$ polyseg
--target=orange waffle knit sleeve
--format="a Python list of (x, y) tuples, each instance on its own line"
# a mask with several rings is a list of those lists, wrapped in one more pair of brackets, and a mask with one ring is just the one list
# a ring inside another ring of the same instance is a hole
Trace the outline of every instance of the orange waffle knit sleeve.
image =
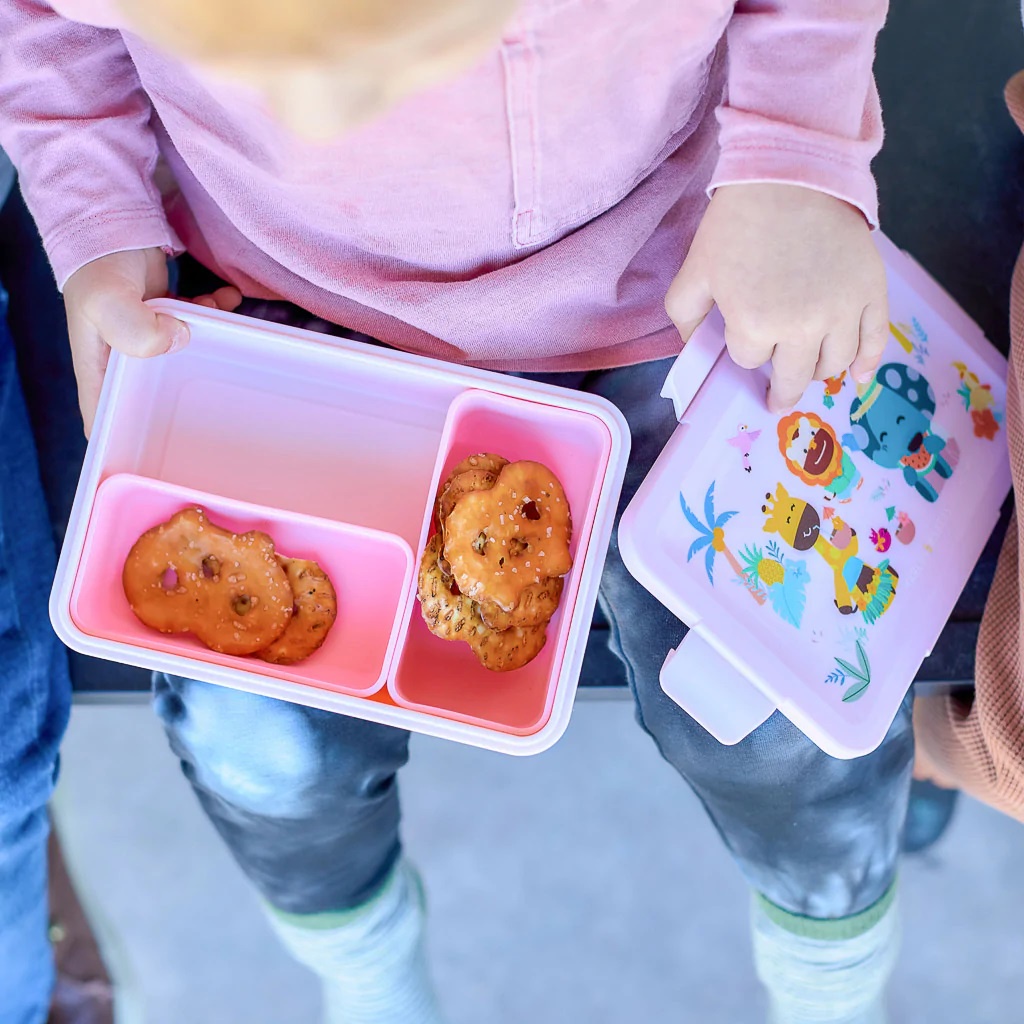
[[(1015, 513), (1009, 527), (981, 625), (977, 649), (975, 694), (972, 704), (954, 696), (921, 698), (915, 703), (914, 720), (918, 751), (918, 772), (944, 785), (953, 785), (1024, 822), (1024, 609), (1021, 597), (1024, 580), (1020, 556), (1024, 530)], [(1014, 489), (1018, 504), (1024, 499), (1024, 410), (1021, 405), (1024, 388), (1024, 250), (1013, 273), (1010, 312), (1011, 351), (1007, 397), (1007, 430)], [(1012, 78), (1006, 89), (1007, 107), (1024, 132), (1024, 71)]]

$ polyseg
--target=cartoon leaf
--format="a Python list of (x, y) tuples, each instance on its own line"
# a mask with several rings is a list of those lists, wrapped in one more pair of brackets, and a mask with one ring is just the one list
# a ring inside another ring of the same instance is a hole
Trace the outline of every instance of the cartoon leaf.
[(803, 594), (794, 594), (784, 585), (775, 585), (767, 592), (774, 611), (785, 621), (796, 628), (800, 628), (804, 606)]
[(710, 533), (709, 528), (703, 524), (699, 520), (689, 507), (680, 491), (680, 502), (682, 509), (684, 515), (690, 524), (701, 534), (706, 534)]
[(835, 669), (826, 677), (825, 682), (828, 684), (834, 684), (841, 685), (845, 684), (846, 678), (843, 672), (839, 669)]
[(806, 602), (805, 589), (809, 578), (804, 561), (787, 560), (785, 563), (786, 575), (782, 583), (772, 586), (767, 593), (774, 611), (785, 621), (799, 629), (801, 624)]
[(709, 546), (707, 550), (705, 561), (706, 572), (710, 583), (714, 586), (713, 570), (715, 555), (716, 553), (713, 547)]
[(851, 703), (860, 699), (864, 694), (869, 686), (869, 682), (865, 680), (861, 680), (858, 684), (850, 687), (843, 695), (842, 700), (845, 703)]
[(715, 519), (714, 504), (714, 493), (715, 483), (713, 480), (706, 493), (704, 508), (705, 519), (708, 524), (713, 523)]
[(871, 675), (870, 664), (862, 643), (859, 639), (855, 645), (856, 651), (861, 669), (861, 674), (864, 679), (870, 680)]
[(712, 538), (709, 534), (697, 538), (690, 547), (687, 554), (687, 561), (689, 562), (693, 556), (706, 546), (712, 543)]
[(735, 511), (728, 511), (721, 514), (714, 522), (714, 528), (720, 528), (738, 513)]
[(849, 677), (856, 678), (862, 681), (866, 684), (870, 682), (870, 678), (863, 675), (861, 671), (845, 660), (837, 657), (836, 662)]
[(771, 558), (777, 561), (783, 561), (783, 557), (781, 549), (777, 541), (771, 539), (766, 546), (766, 550)]
[(735, 584), (741, 586), (755, 597), (762, 604), (767, 600), (768, 594), (764, 589), (756, 585), (749, 576), (733, 576), (730, 581)]

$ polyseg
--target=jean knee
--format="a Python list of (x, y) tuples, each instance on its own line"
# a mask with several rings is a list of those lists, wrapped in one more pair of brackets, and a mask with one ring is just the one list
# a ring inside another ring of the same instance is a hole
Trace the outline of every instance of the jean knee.
[(891, 885), (897, 866), (913, 759), (911, 703), (907, 698), (880, 746), (869, 755), (845, 761), (825, 754), (778, 712), (737, 745), (721, 744), (662, 693), (640, 687), (637, 694), (642, 723), (665, 757), (695, 791), (750, 884), (777, 904), (793, 912), (821, 918), (844, 917), (869, 907)]
[(321, 787), (325, 768), (310, 722), (298, 706), (267, 697), (207, 683), (162, 676), (155, 681), (154, 708), (165, 727), (173, 750), (181, 759), (187, 776), (199, 787), (243, 811), (274, 817), (300, 817), (307, 813)]
[(167, 731), (172, 749), (181, 759), (186, 775), (197, 788), (217, 797), (241, 811), (276, 818), (307, 819), (321, 814), (366, 815), (376, 805), (391, 799), (396, 773), (408, 758), (408, 732), (264, 696), (158, 673), (154, 678), (154, 706)]

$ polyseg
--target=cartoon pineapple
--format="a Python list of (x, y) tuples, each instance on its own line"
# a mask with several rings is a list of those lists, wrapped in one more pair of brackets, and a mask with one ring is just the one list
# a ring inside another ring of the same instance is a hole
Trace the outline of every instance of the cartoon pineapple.
[(744, 547), (740, 553), (743, 560), (743, 574), (756, 586), (770, 587), (783, 582), (785, 578), (785, 568), (781, 559), (781, 552), (772, 544), (769, 548), (767, 557), (764, 550), (756, 545)]

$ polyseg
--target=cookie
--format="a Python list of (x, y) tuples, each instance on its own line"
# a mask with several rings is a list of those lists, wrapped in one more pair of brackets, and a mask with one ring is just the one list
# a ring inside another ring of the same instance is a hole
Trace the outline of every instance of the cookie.
[(564, 584), (563, 577), (552, 577), (529, 585), (524, 588), (515, 608), (507, 612), (503, 610), (494, 602), (486, 599), (479, 602), (480, 617), (488, 627), (497, 630), (503, 630), (518, 626), (531, 626), (547, 624), (557, 610)]
[(287, 558), (279, 555), (278, 560), (285, 571), (293, 594), (293, 614), (282, 635), (269, 646), (256, 652), (256, 657), (273, 664), (290, 665), (308, 657), (322, 646), (337, 617), (336, 593), (329, 577), (316, 561)]
[(564, 576), (573, 565), (569, 549), (572, 527), (569, 505), (560, 483), (546, 466), (533, 461), (520, 461), (503, 466), (492, 488), (463, 494), (445, 521), (443, 553), (461, 593), (473, 599), (493, 601), (501, 611), (512, 612), (527, 587), (549, 578)]
[(499, 455), (491, 453), (479, 453), (470, 456), (458, 463), (451, 471), (448, 479), (468, 470), (482, 470), (497, 474), (508, 464), (508, 460)]
[(428, 542), (420, 562), (417, 592), (423, 618), (428, 628), (435, 635), (445, 640), (467, 640), (476, 633), (488, 629), (480, 617), (478, 607), (475, 602), (457, 591), (450, 576), (444, 574), (438, 564), (442, 542), (440, 534), (434, 534)]
[(202, 508), (189, 508), (143, 534), (130, 550), (122, 572), (123, 589), (133, 612), (145, 625), (164, 633), (190, 633), (216, 652), (237, 655), (251, 654), (273, 643), (283, 634), (293, 615), (293, 594), (285, 571), (279, 563), (272, 539), (259, 531), (236, 535), (213, 524)]
[(546, 626), (542, 625), (515, 627), (505, 630), (496, 630), (486, 629), (476, 631), (469, 641), (470, 645), (480, 662), (486, 669), (496, 672), (508, 672), (524, 667), (540, 653), (546, 642)]
[(437, 514), (443, 532), (446, 521), (460, 499), (466, 494), (492, 488), (497, 480), (497, 473), (484, 469), (469, 469), (450, 476), (438, 499)]

